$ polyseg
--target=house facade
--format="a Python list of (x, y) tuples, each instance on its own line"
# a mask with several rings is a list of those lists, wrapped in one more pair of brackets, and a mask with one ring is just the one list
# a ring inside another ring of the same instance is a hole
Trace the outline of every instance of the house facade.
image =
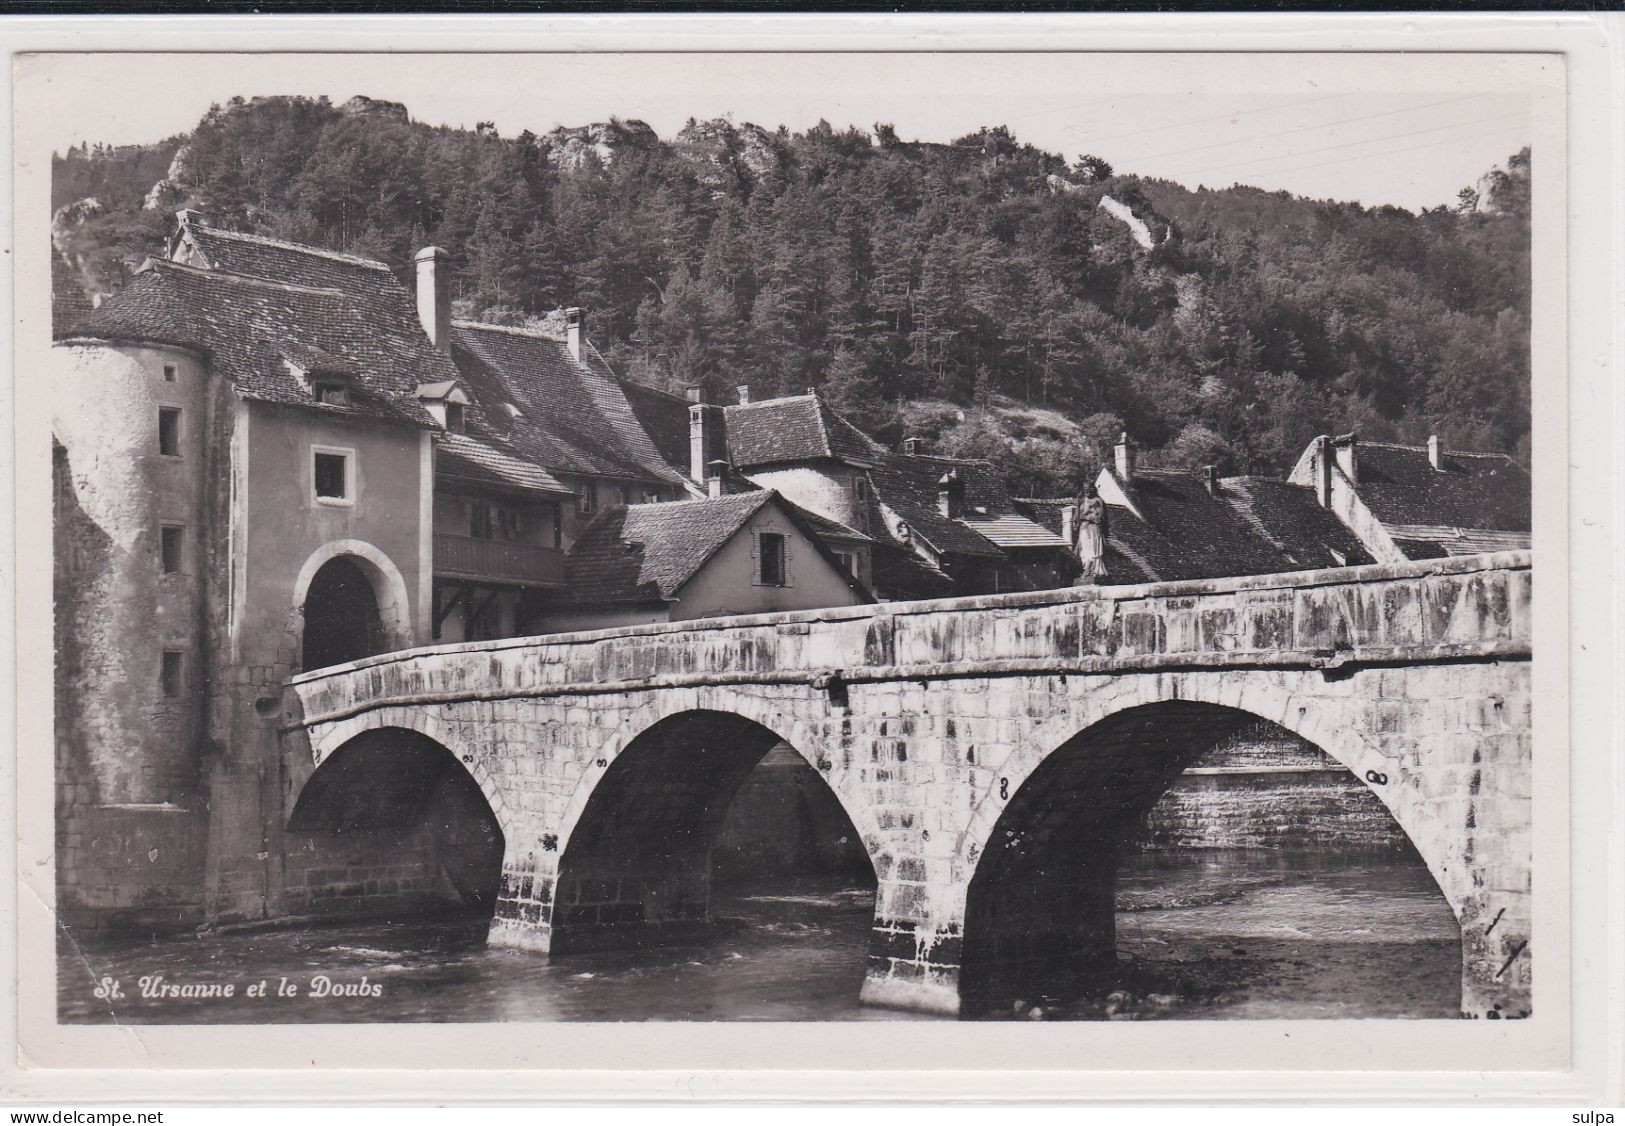
[[(62, 332), (53, 351), (58, 647), (59, 906), (65, 920), (175, 926), (206, 917), (254, 918), (281, 892), (279, 782), (275, 769), (282, 682), (295, 670), (415, 645), (429, 638), (434, 420), (415, 396), (417, 386), (456, 377), (448, 359), (424, 338), (405, 292), (383, 268), (349, 256), (302, 252), (306, 270), (282, 281), (236, 271), (228, 254), (208, 260), (195, 248), (146, 265), (124, 289)], [(243, 236), (245, 258), (281, 249)]]
[(852, 574), (882, 600), (905, 600), (1051, 588), (1070, 583), (1074, 568), (1068, 542), (1017, 510), (990, 462), (926, 455), (919, 440), (905, 441), (903, 451), (888, 450), (833, 410), (816, 391), (755, 401), (742, 386), (735, 404), (710, 404), (698, 387), (690, 390), (687, 402), (645, 390), (636, 397), (646, 431), (665, 435), (665, 457), (682, 457), (675, 440), (677, 412), (687, 409), (689, 442), (681, 465), (693, 490), (704, 489), (712, 476), (725, 476), (728, 486), (773, 489), (800, 508), (824, 519), (821, 535), (851, 566)]
[(726, 615), (753, 614), (861, 604), (874, 601), (862, 583), (851, 573), (849, 561), (835, 555), (819, 532), (821, 521), (770, 490), (759, 489), (691, 500), (615, 507), (604, 511), (582, 532), (565, 561), (572, 601), (546, 613), (545, 633), (607, 628)]
[(450, 320), (444, 254), (431, 247), (418, 255), (415, 293), (381, 262), (213, 227), (196, 212), (182, 212), (164, 258), (148, 261), (125, 288), (93, 309), (75, 302), (61, 308), (52, 355), (58, 663), (59, 907), (72, 926), (170, 927), (311, 911), (299, 859), (323, 851), (291, 837), (283, 819), (277, 740), (283, 682), (293, 673), (426, 643), (516, 635), (538, 629), (542, 608), (565, 602), (565, 554), (603, 506), (687, 496), (681, 477), (661, 460), (602, 361), (581, 340), (579, 318), (559, 337)]

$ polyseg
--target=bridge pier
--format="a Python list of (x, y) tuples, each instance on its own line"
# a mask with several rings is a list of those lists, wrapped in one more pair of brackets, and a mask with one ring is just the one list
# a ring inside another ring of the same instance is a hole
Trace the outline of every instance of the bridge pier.
[[(294, 679), (298, 719), (284, 730), (290, 763), (322, 763), (366, 731), (394, 725), (440, 742), (484, 791), (508, 844), (490, 942), (544, 953), (702, 938), (710, 923), (708, 852), (735, 791), (781, 737), (817, 771), (849, 817), (872, 862), (879, 887), (862, 998), (872, 1004), (970, 1016), (985, 999), (1040, 1001), (1113, 966), (1115, 844), (1200, 751), (1239, 726), (1268, 722), (1320, 749), (1368, 787), (1417, 850), (1461, 926), (1461, 1011), (1484, 1020), (1530, 1012), (1532, 746), (1529, 559), (1513, 554), (1281, 576), (1020, 595), (936, 605), (898, 604), (468, 645), (386, 657)], [(1060, 987), (1035, 971), (1059, 969)]]
[(877, 920), (872, 930), (865, 976), (860, 995), (862, 1003), (873, 1006), (957, 1017), (961, 1011), (960, 975), (961, 971), (962, 927), (957, 922), (941, 926)]

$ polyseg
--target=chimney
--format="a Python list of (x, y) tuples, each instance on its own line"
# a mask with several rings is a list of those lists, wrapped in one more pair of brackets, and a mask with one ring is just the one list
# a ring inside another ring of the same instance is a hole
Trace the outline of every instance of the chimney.
[(689, 387), (688, 392), (690, 404), (690, 476), (697, 483), (703, 483), (708, 479), (711, 464), (725, 454), (722, 407), (706, 402), (703, 388)]
[(902, 452), (907, 456), (919, 456), (923, 451), (924, 439), (917, 437), (906, 437), (902, 443)]
[(743, 384), (736, 387), (737, 401), (739, 405), (748, 405), (751, 401), (751, 388), (749, 384)]
[(1220, 488), (1216, 465), (1206, 465), (1204, 469), (1205, 486), (1210, 495), (1217, 496)]
[(1333, 439), (1337, 465), (1352, 484), (1358, 484), (1358, 461), (1357, 434), (1351, 433)]
[(1429, 436), (1427, 446), (1429, 463), (1434, 471), (1444, 471), (1442, 443), (1436, 433)]
[(1125, 430), (1121, 435), (1114, 447), (1116, 472), (1118, 477), (1125, 482), (1133, 481), (1136, 461), (1136, 448)]
[(582, 310), (578, 307), (570, 307), (565, 310), (566, 326), (566, 341), (567, 347), (573, 358), (580, 361), (582, 353)]
[(685, 388), (685, 396), (690, 404), (705, 403), (707, 400), (705, 389), (699, 385), (690, 385)]
[(957, 469), (951, 469), (938, 480), (938, 508), (941, 515), (949, 519), (960, 519), (963, 513), (964, 493), (964, 486)]
[(713, 459), (706, 464), (706, 480), (708, 496), (712, 498), (717, 498), (723, 496), (725, 492), (726, 475), (729, 468), (729, 463), (721, 459)]
[(1069, 504), (1062, 507), (1061, 514), (1061, 536), (1070, 546), (1075, 541), (1077, 509), (1077, 505)]
[(209, 226), (209, 217), (206, 213), (192, 209), (180, 209), (175, 214), (177, 223), (183, 227), (189, 224), (200, 226)]
[(1314, 439), (1314, 452), (1312, 461), (1317, 501), (1324, 508), (1331, 507), (1332, 461), (1330, 450), (1330, 438), (1322, 434)]
[(420, 321), (431, 342), (437, 348), (449, 354), (451, 345), (450, 332), (451, 319), (449, 281), (447, 274), (447, 253), (440, 248), (431, 246), (421, 250), (415, 254), (417, 306)]

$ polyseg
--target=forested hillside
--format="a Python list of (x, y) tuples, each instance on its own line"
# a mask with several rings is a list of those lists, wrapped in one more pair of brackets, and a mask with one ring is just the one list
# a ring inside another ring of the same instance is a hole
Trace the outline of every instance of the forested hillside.
[(90, 290), (110, 291), (142, 257), (160, 252), (176, 206), (197, 206), (220, 224), (378, 257), (407, 272), (415, 249), (433, 243), (452, 253), (461, 312), (517, 323), (566, 304), (587, 309), (589, 336), (631, 378), (672, 389), (699, 381), (721, 395), (746, 382), (760, 395), (814, 386), (884, 439), (917, 432), (956, 452), (998, 457), (1021, 493), (1073, 489), (1106, 442), (1126, 425), (1157, 462), (1279, 474), (1317, 432), (1420, 441), (1436, 429), (1455, 448), (1529, 452), (1529, 246), (1527, 149), (1454, 204), (1416, 214), (1244, 189), (1199, 190), (1116, 172), (1097, 158), (1043, 153), (996, 126), (946, 145), (903, 142), (888, 125), (791, 133), (724, 121), (694, 122), (668, 141), (630, 120), (514, 137), (419, 125), (394, 103), (277, 98), (215, 107), (191, 135), (146, 148), (76, 147), (56, 160), (54, 243)]

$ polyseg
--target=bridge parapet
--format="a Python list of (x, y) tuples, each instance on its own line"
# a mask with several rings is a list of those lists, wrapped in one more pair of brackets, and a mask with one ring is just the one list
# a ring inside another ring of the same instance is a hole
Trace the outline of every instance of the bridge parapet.
[(288, 682), (300, 705), (295, 728), (332, 722), (379, 705), (614, 693), (648, 688), (742, 684), (810, 684), (831, 689), (847, 683), (1040, 673), (1093, 675), (1137, 671), (1243, 668), (1320, 669), (1331, 675), (1350, 667), (1530, 655), (1531, 553), (1523, 551), (1429, 561), (1249, 577), (1054, 591), (710, 619), (409, 650), (303, 674)]
[[(1462, 1011), (1515, 1016), (1529, 1010), (1532, 563), (1528, 552), (1184, 583), (1097, 588), (726, 618), (410, 650), (294, 677), (285, 698), (284, 750), (292, 793), (365, 734), (392, 730), (377, 746), (413, 743), (399, 733), (425, 737), (460, 762), (484, 794), (505, 839), (491, 942), (539, 951), (570, 951), (572, 944), (607, 931), (638, 942), (696, 927), (708, 909), (708, 811), (726, 807), (726, 795), (776, 739), (814, 768), (845, 811), (872, 861), (879, 889), (865, 997), (875, 1003), (956, 1012), (968, 935), (1013, 931), (999, 920), (1049, 909), (1050, 896), (973, 911), (971, 888), (1006, 817), (1087, 826), (1093, 810), (1130, 809), (1237, 723), (1264, 721), (1313, 744), (1370, 787), (1414, 844), (1462, 926)], [(1074, 848), (1064, 854), (1092, 860), (1070, 887), (1101, 910), (1020, 932), (1049, 934), (1058, 949), (1110, 951), (1110, 847)], [(1023, 938), (1017, 961), (1043, 953)], [(1064, 818), (1020, 811), (1070, 809)]]

